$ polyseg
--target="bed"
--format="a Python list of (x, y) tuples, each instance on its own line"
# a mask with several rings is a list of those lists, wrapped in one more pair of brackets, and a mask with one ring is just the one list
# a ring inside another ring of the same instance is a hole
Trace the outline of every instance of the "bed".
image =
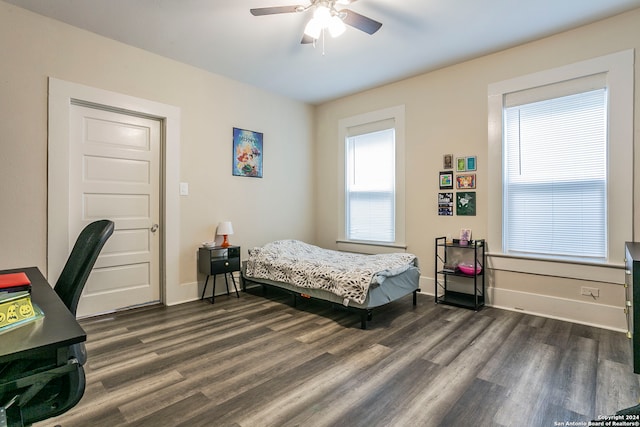
[(316, 299), (338, 304), (360, 314), (361, 328), (366, 329), (367, 321), (372, 319), (373, 309), (413, 294), (413, 305), (416, 306), (416, 295), (419, 290), (419, 280), (420, 274), (417, 257), (413, 254), (403, 253), (372, 255), (359, 254), (325, 249), (296, 240), (279, 240), (262, 246), (249, 249), (249, 258), (243, 265), (241, 274), (242, 286), (246, 290), (247, 284), (255, 283), (266, 287), (276, 287), (284, 290), (293, 295), (294, 307), (298, 298)]

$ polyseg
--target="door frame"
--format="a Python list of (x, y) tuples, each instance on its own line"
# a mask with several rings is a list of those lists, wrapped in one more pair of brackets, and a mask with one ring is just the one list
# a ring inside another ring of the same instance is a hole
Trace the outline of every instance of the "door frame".
[(179, 174), (180, 152), (180, 111), (178, 107), (87, 86), (49, 77), (48, 128), (48, 186), (47, 249), (47, 278), (50, 283), (55, 283), (66, 261), (72, 245), (69, 241), (69, 151), (70, 131), (69, 124), (71, 103), (90, 105), (124, 113), (141, 115), (161, 120), (160, 201), (161, 226), (160, 259), (160, 300), (167, 305), (177, 303), (181, 296), (178, 294), (179, 270), (180, 224)]

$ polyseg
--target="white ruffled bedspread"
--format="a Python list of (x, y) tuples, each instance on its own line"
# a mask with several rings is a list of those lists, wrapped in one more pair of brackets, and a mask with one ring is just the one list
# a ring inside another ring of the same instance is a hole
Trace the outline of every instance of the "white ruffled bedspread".
[(417, 266), (417, 259), (415, 255), (407, 253), (400, 253), (369, 255), (344, 252), (325, 249), (296, 240), (278, 240), (262, 246), (250, 249), (245, 273), (247, 277), (265, 279), (293, 284), (300, 287), (326, 290), (348, 300), (363, 304), (371, 283), (381, 283), (385, 278), (400, 274), (413, 266)]

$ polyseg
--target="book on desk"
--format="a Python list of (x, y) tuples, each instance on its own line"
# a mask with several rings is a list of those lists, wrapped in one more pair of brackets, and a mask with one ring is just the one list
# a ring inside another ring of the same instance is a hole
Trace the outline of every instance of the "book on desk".
[(19, 273), (0, 274), (0, 334), (14, 328), (35, 321), (45, 316), (42, 310), (31, 302), (31, 284), (25, 273)]
[(31, 292), (31, 283), (25, 272), (19, 272), (17, 273), (10, 273), (0, 274), (0, 293), (9, 293), (23, 291)]

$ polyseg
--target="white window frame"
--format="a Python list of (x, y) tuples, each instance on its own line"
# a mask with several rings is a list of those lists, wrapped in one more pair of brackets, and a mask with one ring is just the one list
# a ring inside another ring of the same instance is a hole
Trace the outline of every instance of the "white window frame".
[[(338, 179), (338, 208), (338, 229), (336, 242), (339, 249), (348, 251), (377, 253), (392, 252), (398, 249), (406, 249), (405, 236), (405, 105), (400, 105), (362, 114), (339, 120)], [(367, 125), (390, 120), (394, 120), (396, 157), (395, 170), (395, 241), (390, 243), (347, 240), (346, 235), (346, 156), (347, 139), (351, 128)]]
[[(553, 69), (490, 84), (488, 88), (488, 171), (489, 187), (488, 212), (488, 240), (490, 263), (494, 269), (606, 282), (623, 283), (624, 242), (633, 239), (633, 124), (634, 50), (627, 50)], [(576, 260), (560, 260), (551, 258), (514, 256), (505, 253), (502, 247), (503, 191), (502, 141), (504, 100), (506, 94), (592, 75), (606, 73), (609, 112), (608, 116), (609, 126), (607, 159), (609, 172), (607, 185), (608, 251), (605, 261), (601, 263)]]

